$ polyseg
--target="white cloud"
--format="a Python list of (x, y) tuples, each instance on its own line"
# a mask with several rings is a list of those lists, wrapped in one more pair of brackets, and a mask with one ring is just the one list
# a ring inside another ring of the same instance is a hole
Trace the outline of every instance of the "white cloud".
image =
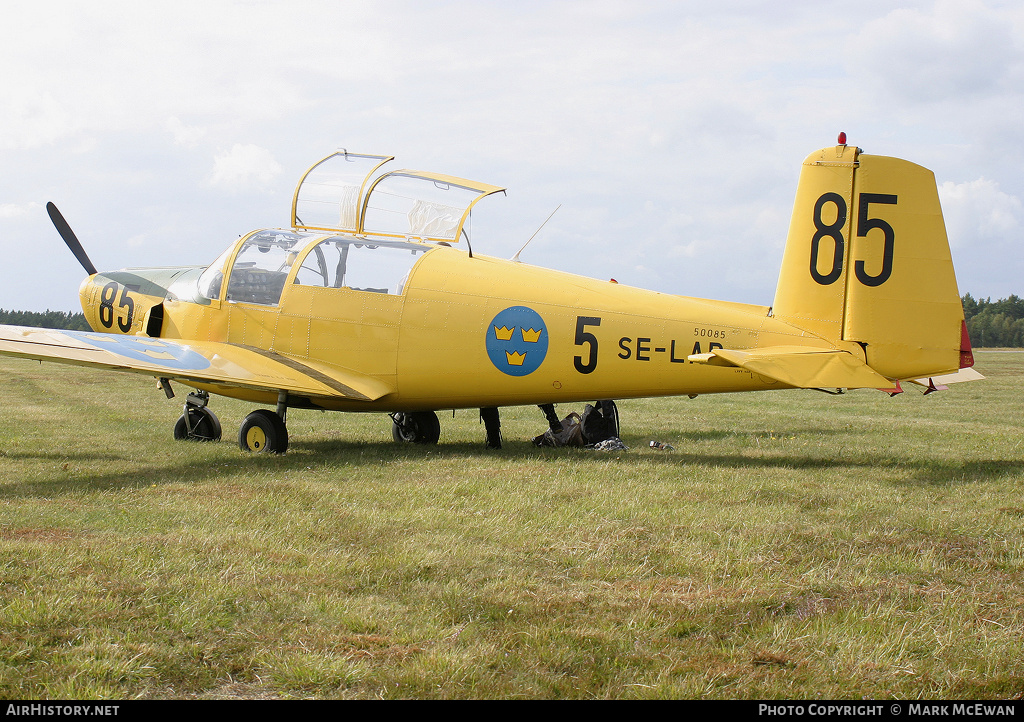
[(995, 239), (1002, 240), (1020, 233), (1023, 207), (1020, 199), (1001, 191), (997, 182), (983, 178), (957, 184), (951, 181), (943, 182), (938, 189), (951, 246), (975, 245), (979, 239)]
[(11, 219), (23, 217), (29, 213), (43, 208), (39, 203), (32, 203), (20, 204), (8, 203), (0, 204), (0, 219)]
[(171, 117), (166, 121), (164, 126), (167, 131), (171, 133), (174, 138), (175, 144), (181, 146), (188, 148), (193, 148), (197, 146), (199, 142), (206, 134), (206, 129), (187, 125), (176, 117)]
[(677, 260), (681, 258), (694, 258), (703, 250), (702, 243), (698, 240), (692, 240), (686, 243), (676, 243), (668, 246), (665, 253), (665, 258), (673, 260)]
[(868, 23), (851, 42), (851, 53), (855, 69), (866, 71), (873, 81), (894, 95), (914, 101), (941, 102), (953, 97), (973, 96), (998, 91), (1021, 58), (1006, 15), (990, 8), (976, 0), (941, 0), (927, 10), (901, 8)]
[(1022, 273), (1021, 237), (1024, 224), (1024, 207), (1019, 197), (1001, 190), (999, 183), (981, 176), (976, 180), (959, 183), (948, 181), (939, 185), (939, 192), (958, 281), (961, 292), (970, 292), (977, 297), (1005, 297), (1012, 293), (1020, 294)]
[(204, 183), (209, 187), (233, 191), (247, 190), (266, 186), (284, 170), (270, 151), (252, 144), (245, 145), (235, 144), (230, 151), (217, 155), (214, 160), (214, 167)]
[(74, 133), (79, 127), (78, 122), (67, 112), (66, 108), (49, 93), (29, 88), (8, 88), (0, 100), (0, 149), (31, 149), (61, 140)]

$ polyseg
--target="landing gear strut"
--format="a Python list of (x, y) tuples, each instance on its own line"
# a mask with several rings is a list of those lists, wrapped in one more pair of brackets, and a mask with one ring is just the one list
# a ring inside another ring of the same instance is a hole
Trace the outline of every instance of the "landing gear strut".
[(207, 391), (199, 391), (188, 394), (182, 415), (177, 421), (174, 427), (174, 438), (178, 440), (209, 441), (218, 441), (222, 435), (222, 427), (217, 417), (207, 406), (209, 395)]
[(502, 438), (500, 430), (500, 416), (498, 408), (494, 407), (480, 408), (480, 416), (484, 423), (487, 437), (486, 448), (493, 449), (502, 449)]

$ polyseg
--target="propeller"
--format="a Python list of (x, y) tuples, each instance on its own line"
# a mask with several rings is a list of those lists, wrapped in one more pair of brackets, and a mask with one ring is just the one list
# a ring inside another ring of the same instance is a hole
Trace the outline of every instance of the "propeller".
[(70, 250), (89, 275), (97, 274), (97, 270), (90, 260), (81, 244), (68, 224), (58, 209), (52, 202), (48, 202), (46, 206), (47, 211), (56, 229)]

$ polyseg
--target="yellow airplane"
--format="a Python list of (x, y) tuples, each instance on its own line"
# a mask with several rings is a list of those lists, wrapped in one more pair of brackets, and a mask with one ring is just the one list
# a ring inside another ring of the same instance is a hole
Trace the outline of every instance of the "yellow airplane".
[[(132, 372), (156, 377), (169, 399), (174, 381), (192, 388), (173, 433), (178, 439), (220, 439), (222, 426), (207, 404), (211, 393), (277, 407), (253, 411), (240, 425), (241, 449), (282, 453), (287, 449), (286, 411), (290, 408), (390, 413), (394, 440), (435, 444), (439, 438), (438, 409), (480, 408), (490, 447), (501, 447), (499, 406), (539, 405), (556, 431), (555, 403), (795, 388), (821, 389), (874, 388), (897, 394), (909, 380), (936, 391), (948, 382), (977, 379), (933, 174), (905, 160), (866, 154), (840, 136), (838, 144), (812, 153), (803, 164), (776, 294), (772, 307), (714, 301), (655, 292), (474, 254), (466, 221), (478, 201), (505, 189), (456, 177), (409, 170), (382, 171), (392, 157), (340, 152), (319, 161), (302, 176), (292, 199), (291, 229), (253, 230), (205, 267), (127, 269), (99, 274), (53, 203), (47, 207), (58, 231), (89, 274), (79, 289), (82, 307), (93, 333), (0, 326), (0, 354)], [(614, 402), (603, 402), (602, 413), (618, 432)]]

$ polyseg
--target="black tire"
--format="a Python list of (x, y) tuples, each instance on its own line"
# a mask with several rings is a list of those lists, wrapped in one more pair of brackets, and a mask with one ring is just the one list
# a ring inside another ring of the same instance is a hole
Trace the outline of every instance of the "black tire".
[(284, 423), (278, 414), (272, 411), (262, 409), (250, 413), (241, 424), (239, 432), (239, 445), (242, 451), (261, 453), (271, 453), (284, 454), (288, 447), (288, 433)]
[(400, 412), (393, 415), (392, 435), (395, 442), (402, 443), (436, 444), (440, 436), (440, 423), (435, 411), (420, 411), (418, 412)]
[[(219, 441), (222, 436), (222, 427), (219, 420), (213, 412), (207, 407), (190, 407), (187, 412), (189, 416), (188, 422), (184, 413), (179, 417), (174, 427), (174, 439), (179, 440), (204, 441)], [(189, 433), (189, 426), (193, 429)]]

